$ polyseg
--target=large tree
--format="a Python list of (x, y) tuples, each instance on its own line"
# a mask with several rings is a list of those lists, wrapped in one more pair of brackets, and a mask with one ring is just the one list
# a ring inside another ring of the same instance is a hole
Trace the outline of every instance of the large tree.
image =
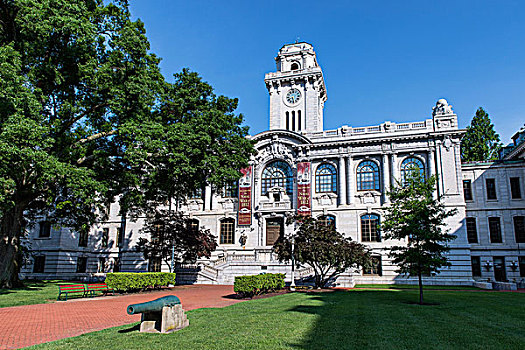
[[(369, 250), (363, 245), (352, 240), (336, 230), (335, 226), (311, 217), (299, 216), (288, 218), (287, 223), (297, 225), (297, 229), (293, 236), (294, 242), (294, 249), (293, 253), (294, 261), (298, 264), (305, 264), (313, 268), (314, 272), (316, 287), (324, 287), (331, 281), (350, 268), (356, 269), (360, 267), (365, 267), (370, 265), (371, 261)], [(274, 245), (274, 249), (280, 261), (289, 261), (292, 257), (292, 237), (286, 237), (282, 236)]]
[(151, 112), (159, 98), (163, 80), (158, 68), (159, 59), (148, 53), (149, 45), (141, 21), (131, 21), (126, 0), (105, 3), (101, 0), (72, 1), (60, 0), (0, 0), (0, 218), (0, 286), (12, 286), (18, 283), (20, 241), (25, 223), (37, 215), (47, 215), (47, 220), (69, 226), (77, 230), (86, 229), (95, 219), (95, 207), (120, 191), (119, 180), (126, 157), (132, 157), (134, 135), (150, 122)]
[(389, 256), (393, 258), (393, 263), (399, 266), (398, 272), (417, 276), (420, 294), (419, 303), (423, 305), (423, 289), (422, 276), (428, 274), (439, 273), (439, 268), (450, 265), (446, 254), (449, 250), (448, 243), (456, 238), (444, 228), (446, 219), (454, 215), (458, 209), (448, 210), (442, 201), (433, 195), (437, 179), (433, 176), (426, 179), (420, 175), (419, 171), (412, 171), (402, 185), (395, 186), (389, 194), (391, 202), (381, 227), (385, 239), (402, 241), (403, 245), (395, 245), (390, 248)]
[(467, 131), (462, 139), (461, 146), (461, 157), (463, 162), (476, 161), (486, 161), (497, 160), (499, 156), (499, 151), (501, 147), (500, 137), (496, 132), (488, 114), (484, 111), (483, 107), (479, 107), (469, 126), (467, 127)]

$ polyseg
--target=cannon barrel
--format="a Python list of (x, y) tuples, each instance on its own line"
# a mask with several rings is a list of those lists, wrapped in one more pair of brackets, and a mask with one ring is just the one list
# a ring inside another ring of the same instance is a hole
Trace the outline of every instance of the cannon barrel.
[(151, 312), (158, 311), (162, 311), (162, 308), (166, 306), (173, 306), (181, 303), (179, 297), (172, 295), (167, 296), (163, 297), (147, 302), (135, 304), (132, 304), (127, 307), (127, 313), (131, 315), (138, 313)]

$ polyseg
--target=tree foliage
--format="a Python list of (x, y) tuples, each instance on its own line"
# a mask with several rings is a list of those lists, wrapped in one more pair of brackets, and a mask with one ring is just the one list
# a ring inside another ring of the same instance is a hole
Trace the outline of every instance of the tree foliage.
[(461, 157), (463, 162), (476, 161), (486, 161), (497, 160), (499, 156), (499, 151), (501, 147), (500, 137), (496, 132), (488, 114), (480, 106), (467, 129), (467, 131), (462, 139), (461, 146)]
[(153, 213), (155, 214), (148, 217), (144, 226), (140, 231), (151, 239), (141, 238), (140, 237), (136, 249), (143, 253), (145, 259), (160, 259), (168, 265), (171, 273), (172, 258), (174, 263), (189, 263), (194, 262), (199, 258), (209, 258), (217, 246), (216, 237), (210, 233), (209, 229), (203, 229), (193, 226), (191, 220), (180, 212), (158, 209)]
[(437, 198), (433, 196), (436, 183), (435, 175), (426, 179), (415, 170), (407, 176), (403, 185), (394, 187), (389, 194), (391, 202), (381, 227), (385, 239), (402, 241), (403, 245), (395, 245), (390, 248), (389, 256), (393, 259), (393, 263), (399, 266), (398, 272), (418, 276), (420, 291), (420, 303), (423, 303), (422, 274), (439, 273), (439, 268), (450, 265), (446, 254), (449, 250), (447, 243), (455, 239), (454, 235), (450, 234), (444, 228), (446, 219), (456, 214), (457, 209), (447, 210), (444, 204)]
[[(365, 246), (346, 237), (341, 233), (336, 230), (334, 225), (327, 225), (322, 223), (313, 217), (296, 216), (288, 219), (287, 224), (294, 223), (299, 227), (294, 235), (294, 259), (297, 264), (305, 264), (313, 268), (315, 276), (315, 283), (316, 287), (325, 287), (328, 283), (347, 270), (351, 268), (357, 268), (370, 265), (371, 259), (369, 251)], [(289, 261), (292, 257), (292, 246), (291, 237), (280, 237), (274, 246), (274, 250), (278, 256), (280, 261)]]

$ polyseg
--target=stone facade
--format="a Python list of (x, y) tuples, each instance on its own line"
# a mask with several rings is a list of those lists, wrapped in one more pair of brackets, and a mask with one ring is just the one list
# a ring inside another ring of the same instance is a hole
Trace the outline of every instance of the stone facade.
[[(218, 237), (220, 244), (211, 259), (178, 268), (178, 277), (182, 283), (233, 283), (234, 276), (267, 272), (283, 272), (290, 280), (290, 266), (277, 261), (272, 251), (273, 240), (280, 234), (291, 235), (295, 227), (285, 224), (285, 218), (298, 210), (298, 184), (302, 181), (310, 182), (311, 215), (335, 221), (336, 228), (354, 240), (368, 245), (380, 263), (373, 271), (348, 271), (333, 284), (347, 286), (356, 283), (415, 283), (414, 278), (399, 275), (387, 255), (388, 248), (397, 242), (383, 240), (375, 229), (390, 201), (386, 193), (392, 184), (402, 180), (404, 173), (416, 167), (427, 176), (436, 174), (438, 179), (436, 195), (442, 196), (447, 208), (457, 208), (457, 214), (447, 220), (448, 229), (458, 237), (451, 243), (450, 258), (452, 265), (434, 276), (425, 277), (426, 283), (471, 285), (476, 280), (495, 278), (493, 269), (482, 268), (481, 276), (473, 276), (473, 256), (480, 256), (482, 265), (493, 257), (504, 257), (509, 279), (519, 278), (520, 268), (514, 269), (512, 263), (519, 260), (519, 245), (507, 228), (511, 226), (512, 217), (525, 215), (523, 199), (510, 199), (508, 186), (509, 177), (518, 177), (523, 189), (525, 174), (524, 159), (505, 163), (461, 165), (460, 140), (465, 131), (458, 128), (457, 116), (446, 100), (440, 99), (427, 119), (408, 123), (385, 122), (379, 125), (364, 127), (343, 126), (334, 130), (323, 130), (323, 110), (327, 95), (322, 72), (312, 46), (306, 42), (282, 46), (276, 58), (277, 71), (266, 74), (265, 81), (270, 97), (270, 129), (252, 137), (256, 142), (257, 155), (251, 159), (251, 225), (238, 226), (238, 196), (236, 190), (213, 193), (208, 187), (200, 198), (189, 198), (181, 209)], [(110, 208), (110, 221), (95, 225), (83, 247), (79, 247), (79, 238), (67, 229), (52, 230), (47, 238), (36, 225), (29, 240), (35, 256), (45, 256), (44, 268), (27, 265), (22, 275), (37, 278), (98, 278), (118, 267), (123, 271), (142, 271), (159, 269), (156, 263), (144, 261), (133, 249), (140, 236), (141, 220), (134, 222), (118, 217), (118, 205), (112, 204)], [(492, 243), (487, 240), (487, 225), (482, 218), (488, 214), (501, 216), (503, 243)], [(483, 196), (483, 179), (488, 176), (495, 178), (499, 198), (488, 204)], [(477, 244), (467, 238), (466, 217), (476, 217), (479, 223)], [(463, 181), (470, 179), (475, 199), (465, 201)], [(297, 270), (297, 282), (306, 281), (313, 273), (308, 267)], [(308, 164), (310, 171), (305, 175), (297, 171), (299, 164)], [(125, 232), (119, 240), (117, 231)]]

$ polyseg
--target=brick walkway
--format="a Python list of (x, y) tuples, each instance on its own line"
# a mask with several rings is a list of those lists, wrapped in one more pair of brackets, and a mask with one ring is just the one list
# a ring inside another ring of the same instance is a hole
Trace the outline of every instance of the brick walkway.
[(129, 304), (143, 302), (167, 295), (177, 295), (181, 300), (184, 310), (190, 310), (205, 307), (224, 307), (240, 301), (225, 297), (233, 294), (233, 286), (211, 285), (194, 285), (192, 286), (178, 286), (169, 290), (140, 294), (120, 296), (111, 296), (85, 299), (77, 299), (54, 303), (0, 308), (0, 349), (14, 349), (74, 336), (111, 327), (118, 326), (140, 321), (140, 315), (128, 315), (126, 309)]

